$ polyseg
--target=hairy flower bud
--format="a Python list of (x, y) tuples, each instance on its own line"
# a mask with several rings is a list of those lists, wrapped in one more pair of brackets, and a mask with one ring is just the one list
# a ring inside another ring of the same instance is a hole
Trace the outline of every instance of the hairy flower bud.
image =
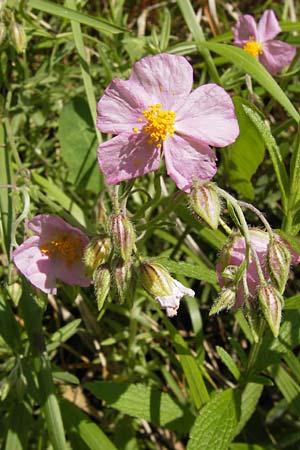
[(101, 310), (108, 295), (110, 290), (111, 284), (111, 277), (110, 272), (107, 266), (103, 264), (97, 271), (94, 276), (94, 284), (97, 302), (99, 312)]
[(150, 295), (154, 296), (156, 300), (160, 305), (162, 309), (165, 309), (168, 317), (172, 317), (176, 315), (179, 307), (181, 298), (186, 295), (194, 297), (195, 293), (192, 289), (187, 288), (178, 281), (170, 276), (169, 272), (161, 265), (155, 262), (145, 262), (140, 265), (140, 280), (143, 287)]
[(271, 285), (266, 285), (264, 286), (260, 286), (258, 290), (258, 296), (261, 308), (264, 315), (275, 338), (278, 336), (280, 326), (281, 318), (282, 306), (283, 300), (281, 294)]
[(210, 227), (215, 230), (218, 228), (221, 207), (219, 198), (217, 193), (212, 183), (201, 185), (200, 186), (197, 182), (193, 187), (189, 196), (190, 204), (192, 208), (199, 218), (203, 220)]
[(158, 263), (150, 261), (152, 262), (143, 262), (140, 266), (140, 280), (143, 287), (149, 294), (155, 297), (160, 296), (165, 296), (169, 295), (172, 291), (172, 278), (168, 271), (162, 266)]
[(133, 227), (131, 223), (123, 213), (118, 214), (111, 214), (109, 218), (109, 224), (112, 241), (114, 246), (115, 250), (119, 255), (126, 263), (129, 262), (134, 247), (135, 239), (135, 233)]
[(22, 53), (25, 51), (27, 44), (25, 31), (23, 25), (14, 21), (13, 21), (11, 25), (11, 36), (12, 42), (15, 48), (18, 53)]
[(126, 263), (120, 260), (115, 267), (113, 271), (114, 275), (114, 281), (116, 289), (117, 289), (118, 299), (121, 304), (127, 301), (132, 299), (133, 289), (133, 277), (132, 262)]
[(1, 45), (5, 38), (6, 34), (6, 28), (4, 24), (5, 23), (0, 22), (0, 45)]
[(107, 262), (111, 251), (111, 242), (108, 236), (103, 234), (92, 239), (86, 248), (84, 256), (84, 260), (86, 271), (90, 276), (98, 267)]
[(285, 286), (288, 278), (291, 261), (291, 254), (288, 249), (283, 243), (276, 239), (273, 239), (268, 248), (267, 259), (268, 266), (272, 279), (276, 283), (281, 294), (284, 292)]
[(215, 301), (209, 313), (210, 316), (219, 312), (225, 309), (229, 309), (234, 306), (236, 299), (236, 291), (234, 287), (230, 287), (226, 287), (221, 290), (219, 295)]

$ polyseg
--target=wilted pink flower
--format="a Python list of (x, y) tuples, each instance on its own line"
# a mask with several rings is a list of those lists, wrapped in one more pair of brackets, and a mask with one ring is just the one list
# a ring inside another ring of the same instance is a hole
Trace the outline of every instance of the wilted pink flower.
[(13, 253), (13, 260), (16, 266), (25, 277), (35, 286), (46, 293), (56, 294), (56, 279), (59, 279), (68, 284), (72, 285), (89, 286), (91, 279), (85, 276), (85, 270), (83, 260), (84, 249), (89, 241), (86, 235), (80, 230), (70, 225), (59, 217), (41, 214), (29, 221), (28, 226), (35, 234), (20, 245)]
[(101, 132), (118, 135), (99, 146), (98, 153), (99, 164), (109, 184), (113, 184), (145, 174), (159, 168), (162, 149), (165, 156), (167, 171), (180, 189), (189, 193), (193, 178), (202, 182), (210, 180), (216, 172), (215, 155), (210, 146), (223, 147), (233, 142), (239, 134), (238, 124), (231, 99), (224, 89), (214, 84), (203, 85), (191, 92), (193, 81), (193, 68), (184, 57), (170, 54), (159, 54), (143, 58), (135, 64), (129, 80), (114, 79), (105, 91), (98, 104), (97, 126)]
[(296, 51), (295, 47), (281, 41), (273, 39), (282, 31), (274, 13), (272, 10), (265, 10), (257, 25), (252, 15), (242, 15), (233, 29), (234, 37), (234, 44), (242, 48), (261, 62), (271, 74), (275, 74), (279, 72), (285, 67), (289, 65), (295, 56)]
[[(223, 277), (222, 273), (226, 267), (231, 266), (231, 269), (235, 267), (238, 268), (245, 259), (246, 250), (245, 239), (240, 233), (233, 234), (233, 236), (225, 246), (221, 253), (220, 259), (216, 267), (217, 273), (221, 287), (227, 284), (228, 279)], [(264, 275), (267, 282), (271, 280), (271, 274), (268, 267), (267, 260), (267, 256), (269, 248), (269, 235), (267, 232), (257, 229), (249, 229), (251, 246), (255, 250), (257, 255)], [(249, 293), (252, 297), (256, 296), (257, 289), (260, 283), (257, 267), (254, 257), (250, 256), (250, 262), (246, 270), (246, 274)], [(241, 279), (237, 288), (235, 308), (242, 306), (245, 300), (243, 284)], [(294, 253), (296, 252), (291, 251), (292, 264), (300, 261), (299, 256)], [(274, 238), (279, 242), (285, 244), (278, 235), (274, 234)], [(286, 244), (287, 250), (289, 246)]]
[(155, 298), (160, 304), (161, 308), (165, 309), (168, 317), (172, 317), (176, 315), (180, 305), (180, 301), (183, 296), (187, 295), (194, 298), (195, 293), (191, 288), (187, 288), (178, 281), (172, 278), (172, 283), (171, 287), (172, 287), (170, 294), (165, 296), (156, 296)]

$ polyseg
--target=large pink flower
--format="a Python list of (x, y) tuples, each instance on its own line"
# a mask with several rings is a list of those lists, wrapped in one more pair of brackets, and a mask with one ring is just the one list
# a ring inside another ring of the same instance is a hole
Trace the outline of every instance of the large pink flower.
[(258, 58), (259, 60), (271, 74), (275, 74), (279, 72), (285, 67), (289, 65), (295, 56), (296, 51), (295, 47), (281, 41), (273, 39), (282, 31), (274, 13), (272, 10), (265, 10), (257, 25), (252, 15), (242, 15), (233, 30), (234, 36), (234, 44), (242, 48), (253, 56)]
[(80, 230), (70, 225), (59, 217), (47, 215), (38, 215), (28, 222), (28, 226), (35, 234), (20, 245), (13, 253), (13, 260), (16, 266), (25, 277), (35, 286), (46, 293), (56, 294), (56, 279), (60, 279), (66, 283), (72, 285), (89, 286), (91, 279), (85, 276), (85, 270), (83, 260), (83, 255), (84, 249), (89, 241), (86, 235)]
[[(218, 263), (216, 269), (219, 281), (221, 287), (225, 286), (229, 281), (221, 275), (226, 267), (230, 266), (238, 268), (246, 258), (246, 251), (245, 238), (239, 233), (235, 233), (230, 239), (223, 249)], [(266, 281), (269, 282), (271, 277), (267, 262), (267, 256), (269, 245), (269, 235), (267, 232), (254, 228), (249, 230), (251, 248), (255, 250)], [(253, 254), (250, 258), (250, 262), (247, 267), (246, 272), (247, 283), (250, 295), (254, 298), (256, 295), (260, 282), (256, 263)], [(245, 300), (244, 290), (242, 280), (239, 283), (236, 295), (236, 299), (235, 308), (242, 306)], [(299, 263), (300, 259), (299, 257), (278, 235), (274, 234), (274, 238), (279, 242), (286, 246), (291, 252), (291, 260), (292, 264)], [(274, 261), (275, 266), (278, 261)], [(290, 269), (287, 266), (287, 271)]]
[(239, 133), (238, 124), (231, 99), (224, 89), (214, 84), (203, 85), (191, 92), (193, 81), (193, 68), (184, 57), (170, 54), (159, 54), (143, 58), (135, 64), (129, 80), (114, 79), (105, 91), (98, 104), (97, 126), (100, 131), (117, 135), (99, 146), (98, 153), (99, 164), (109, 184), (113, 184), (145, 174), (159, 168), (161, 152), (164, 151), (167, 171), (180, 189), (189, 193), (193, 178), (203, 182), (210, 180), (216, 172), (215, 155), (210, 146), (222, 147), (234, 142)]

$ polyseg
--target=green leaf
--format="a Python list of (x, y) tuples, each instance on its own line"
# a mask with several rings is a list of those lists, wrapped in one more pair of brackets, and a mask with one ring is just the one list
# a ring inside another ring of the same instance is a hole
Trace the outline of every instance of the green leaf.
[(237, 436), (241, 432), (248, 421), (254, 412), (263, 390), (263, 385), (254, 383), (248, 383), (245, 388), (242, 394), (241, 405), (241, 414), (240, 419), (235, 431), (234, 435)]
[(160, 426), (179, 431), (186, 432), (192, 425), (194, 418), (189, 411), (176, 403), (169, 395), (151, 387), (140, 384), (132, 384), (113, 382), (102, 382), (96, 381), (87, 383), (83, 386), (87, 389), (95, 396), (105, 401), (109, 405), (125, 414), (143, 419)]
[[(10, 189), (0, 189), (0, 232), (2, 236), (1, 241), (3, 248), (3, 250), (9, 258), (11, 241), (11, 237), (12, 225), (14, 218), (13, 203)], [(8, 184), (14, 184), (11, 160), (11, 154), (6, 143), (5, 130), (4, 125), (0, 123), (0, 185), (4, 186)]]
[(300, 308), (300, 295), (298, 294), (286, 299), (285, 300), (284, 309), (292, 309), (299, 310)]
[(274, 79), (264, 67), (263, 65), (258, 62), (255, 58), (243, 50), (235, 46), (231, 45), (208, 42), (201, 42), (201, 45), (205, 48), (209, 49), (218, 54), (225, 57), (234, 64), (254, 78), (259, 84), (265, 88), (267, 92), (285, 108), (289, 115), (298, 123), (300, 119), (299, 113), (297, 111), (286, 95)]
[[(266, 447), (262, 447), (258, 445), (245, 443), (235, 443), (230, 445), (229, 450), (267, 450), (267, 448)], [(269, 447), (268, 448), (269, 450)]]
[(78, 449), (81, 442), (87, 445), (82, 447), (91, 450), (117, 450), (114, 445), (95, 422), (94, 422), (82, 411), (70, 402), (63, 399), (60, 402), (61, 410), (64, 423), (68, 436), (73, 444), (73, 448)]
[(180, 262), (173, 261), (167, 258), (158, 258), (157, 261), (169, 270), (171, 273), (185, 276), (203, 281), (207, 281), (209, 283), (214, 284), (218, 283), (217, 278), (215, 271), (207, 268), (204, 265), (200, 267), (194, 264), (184, 262), (180, 261)]
[(28, 5), (41, 11), (54, 15), (81, 23), (100, 30), (101, 32), (110, 34), (119, 33), (126, 30), (126, 28), (120, 27), (109, 22), (105, 20), (92, 17), (87, 15), (62, 6), (56, 3), (45, 0), (28, 0)]
[(219, 356), (222, 361), (226, 366), (228, 369), (232, 374), (236, 380), (238, 380), (240, 376), (240, 372), (236, 364), (232, 358), (226, 350), (219, 346), (216, 346), (216, 349)]
[(75, 334), (77, 333), (79, 326), (81, 322), (81, 319), (76, 319), (62, 327), (53, 334), (50, 341), (47, 345), (47, 350), (48, 352), (53, 350), (60, 346), (61, 343), (66, 341), (70, 338)]
[(33, 180), (37, 184), (43, 189), (46, 194), (51, 196), (55, 199), (58, 204), (72, 215), (81, 226), (86, 226), (85, 216), (82, 210), (74, 201), (74, 200), (69, 197), (62, 191), (52, 182), (41, 176), (35, 172), (32, 171), (31, 174)]
[(18, 325), (9, 303), (4, 297), (0, 291), (0, 334), (6, 343), (15, 353), (19, 353), (20, 343), (20, 333)]
[(61, 154), (68, 167), (69, 171), (68, 181), (75, 184), (76, 189), (89, 189), (96, 193), (99, 192), (102, 186), (99, 167), (97, 163), (97, 141), (93, 123), (90, 113), (89, 107), (86, 101), (80, 97), (74, 97), (71, 101), (64, 106), (59, 119), (59, 123), (58, 136), (61, 148)]
[(300, 387), (292, 377), (288, 373), (284, 368), (279, 365), (274, 365), (270, 370), (271, 375), (272, 375), (277, 386), (280, 391), (288, 403), (294, 413), (296, 413), (299, 417), (300, 411)]
[(227, 450), (227, 449), (233, 438), (240, 415), (240, 399), (238, 391), (229, 389), (217, 394), (201, 409), (190, 434), (190, 439), (188, 443), (187, 450)]
[(251, 107), (244, 104), (243, 109), (245, 113), (252, 122), (257, 129), (260, 134), (263, 141), (269, 152), (276, 176), (281, 194), (282, 201), (284, 209), (286, 210), (287, 204), (287, 193), (289, 189), (289, 181), (288, 177), (282, 157), (282, 156), (274, 138), (271, 133), (270, 129), (266, 125), (259, 114)]
[(8, 430), (4, 450), (26, 450), (27, 448), (29, 435), (28, 432), (31, 428), (33, 420), (32, 416), (26, 405), (22, 402), (16, 402), (13, 406), (9, 414), (8, 419)]
[(221, 152), (225, 163), (226, 177), (230, 184), (234, 189), (245, 197), (252, 199), (254, 198), (254, 191), (251, 183), (251, 179), (264, 159), (265, 147), (261, 136), (257, 129), (245, 112), (243, 108), (245, 103), (249, 105), (251, 104), (238, 97), (234, 97), (233, 100), (235, 106), (235, 110), (239, 123), (240, 133), (236, 141), (232, 144), (228, 146), (226, 152)]

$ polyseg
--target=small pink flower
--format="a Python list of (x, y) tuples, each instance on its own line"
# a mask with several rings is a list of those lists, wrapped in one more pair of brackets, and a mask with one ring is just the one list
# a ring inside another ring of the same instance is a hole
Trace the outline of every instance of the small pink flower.
[[(216, 267), (217, 274), (219, 279), (220, 286), (222, 287), (226, 285), (228, 281), (227, 279), (222, 277), (222, 273), (226, 267), (231, 266), (238, 268), (245, 259), (246, 250), (245, 239), (240, 233), (236, 233), (225, 246), (221, 253), (219, 262)], [(251, 246), (256, 252), (264, 275), (267, 282), (271, 280), (271, 275), (267, 266), (267, 254), (269, 246), (269, 235), (267, 232), (256, 229), (249, 229)], [(257, 267), (254, 257), (250, 256), (250, 262), (246, 270), (246, 274), (249, 293), (252, 297), (255, 297), (260, 283)], [(245, 300), (243, 284), (241, 279), (239, 283), (236, 295), (236, 302), (234, 307), (237, 308), (243, 305)], [(299, 255), (292, 251), (288, 246), (278, 235), (274, 235), (275, 239), (285, 245), (291, 251), (292, 263), (294, 264), (300, 261)]]
[(85, 276), (85, 269), (83, 261), (83, 257), (84, 249), (89, 241), (88, 237), (80, 230), (70, 225), (59, 217), (46, 215), (38, 215), (28, 222), (28, 227), (36, 234), (22, 243), (13, 253), (12, 257), (16, 266), (25, 277), (35, 286), (46, 293), (52, 294), (56, 294), (56, 279), (59, 279), (68, 284), (72, 285), (89, 286), (91, 279)]
[(242, 15), (233, 29), (234, 37), (234, 44), (242, 48), (250, 54), (258, 59), (266, 68), (269, 72), (273, 75), (279, 72), (285, 67), (289, 65), (295, 56), (297, 50), (293, 46), (278, 40), (273, 39), (282, 31), (274, 13), (272, 10), (265, 10), (257, 25), (252, 15)]
[(168, 317), (172, 317), (176, 315), (180, 305), (180, 301), (183, 296), (187, 295), (194, 298), (195, 293), (191, 288), (187, 288), (178, 281), (172, 278), (172, 290), (169, 295), (163, 296), (156, 296), (155, 298), (159, 303), (162, 309), (165, 309)]
[(180, 189), (189, 193), (193, 178), (203, 182), (210, 180), (216, 172), (215, 155), (210, 146), (223, 147), (235, 141), (239, 133), (238, 124), (231, 99), (224, 89), (214, 84), (203, 85), (191, 92), (193, 81), (193, 68), (184, 57), (170, 54), (159, 54), (143, 58), (135, 64), (129, 80), (114, 79), (105, 91), (98, 104), (97, 126), (100, 131), (117, 135), (99, 146), (98, 157), (100, 167), (104, 173), (108, 184), (114, 184), (143, 175), (159, 168), (162, 149), (165, 156), (167, 171)]

